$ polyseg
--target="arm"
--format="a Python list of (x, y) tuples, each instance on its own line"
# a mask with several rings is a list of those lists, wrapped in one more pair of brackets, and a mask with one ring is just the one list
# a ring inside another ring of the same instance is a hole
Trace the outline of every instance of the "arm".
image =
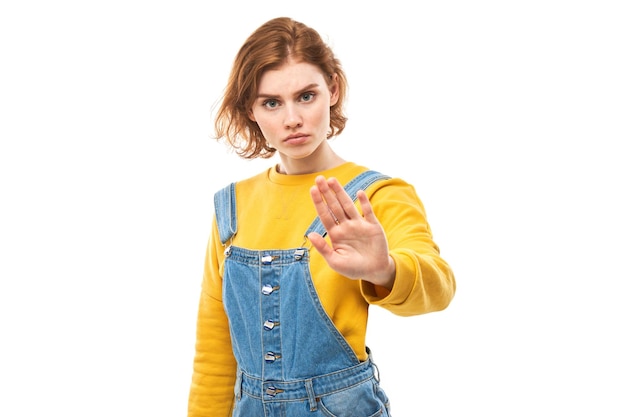
[(222, 281), (219, 269), (219, 257), (223, 250), (214, 223), (212, 236), (207, 251), (197, 322), (196, 351), (193, 366), (193, 373), (188, 406), (188, 417), (202, 417), (206, 416), (225, 417), (231, 416), (236, 374), (236, 363), (232, 352), (232, 348), (227, 317), (224, 310), (221, 298)]
[(390, 254), (396, 266), (395, 281), (391, 290), (362, 281), (361, 288), (363, 295), (370, 304), (379, 305), (398, 315), (407, 316), (429, 313), (445, 309), (453, 299), (456, 289), (456, 281), (452, 270), (446, 261), (441, 257), (438, 245), (434, 242), (431, 230), (426, 217), (424, 206), (411, 185), (397, 178), (384, 184), (378, 189), (372, 191), (371, 200), (373, 208), (385, 230), (388, 242)]
[(363, 191), (358, 193), (358, 200), (362, 211), (362, 215), (336, 180), (319, 177), (311, 191), (311, 196), (319, 216), (328, 233), (330, 245), (320, 235), (314, 233), (309, 236), (312, 243), (333, 269), (348, 278), (361, 280), (361, 287), (363, 295), (369, 303), (379, 305), (399, 315), (417, 315), (446, 308), (455, 293), (455, 282), (453, 272), (439, 254), (439, 250), (432, 237), (423, 206), (411, 185), (399, 179), (385, 181), (368, 189), (369, 199)]

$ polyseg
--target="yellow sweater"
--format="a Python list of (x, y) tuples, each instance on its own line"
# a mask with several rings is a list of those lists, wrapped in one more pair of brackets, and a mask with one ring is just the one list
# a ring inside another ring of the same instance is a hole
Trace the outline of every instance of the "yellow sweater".
[[(447, 263), (440, 256), (438, 246), (434, 243), (422, 203), (411, 185), (399, 178), (374, 183), (366, 191), (375, 212), (385, 231), (391, 255), (396, 263), (396, 278), (392, 291), (363, 282), (345, 278), (333, 271), (316, 251), (312, 248), (310, 266), (313, 280), (321, 302), (330, 318), (361, 360), (366, 359), (365, 340), (369, 304), (378, 305), (400, 316), (410, 316), (441, 310), (447, 307), (454, 295), (456, 287), (454, 275)], [(236, 187), (238, 222), (238, 231), (232, 245), (254, 250), (295, 248), (303, 245), (305, 232), (317, 215), (309, 193), (316, 176), (334, 177), (344, 184), (368, 168), (351, 163), (345, 163), (335, 168), (318, 173), (301, 175), (282, 175), (272, 168), (244, 181), (238, 182)], [(232, 411), (236, 364), (232, 350), (227, 318), (222, 303), (222, 278), (224, 252), (214, 219), (212, 233), (207, 250), (197, 323), (196, 355), (189, 399), (188, 417), (230, 417)]]

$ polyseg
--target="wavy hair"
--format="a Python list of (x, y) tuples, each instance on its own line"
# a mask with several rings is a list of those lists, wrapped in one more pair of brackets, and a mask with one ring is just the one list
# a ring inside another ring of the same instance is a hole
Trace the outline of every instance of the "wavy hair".
[(251, 34), (241, 47), (235, 59), (221, 103), (216, 115), (215, 124), (216, 139), (226, 141), (240, 157), (247, 159), (262, 158), (269, 158), (277, 151), (266, 142), (258, 125), (248, 117), (257, 93), (260, 79), (266, 71), (278, 68), (290, 59), (307, 63), (317, 66), (327, 78), (328, 84), (336, 73), (338, 86), (338, 100), (330, 109), (330, 131), (327, 138), (339, 135), (345, 127), (347, 120), (343, 110), (343, 105), (347, 92), (347, 79), (340, 63), (329, 46), (325, 43), (317, 31), (302, 23), (286, 17), (280, 17), (268, 21)]

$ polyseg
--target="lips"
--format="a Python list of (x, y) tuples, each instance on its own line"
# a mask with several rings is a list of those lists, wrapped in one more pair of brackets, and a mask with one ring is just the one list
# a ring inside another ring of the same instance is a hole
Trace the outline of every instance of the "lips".
[(294, 144), (298, 144), (302, 143), (306, 141), (308, 137), (308, 135), (300, 133), (296, 133), (298, 134), (293, 134), (288, 136), (284, 141), (285, 143)]

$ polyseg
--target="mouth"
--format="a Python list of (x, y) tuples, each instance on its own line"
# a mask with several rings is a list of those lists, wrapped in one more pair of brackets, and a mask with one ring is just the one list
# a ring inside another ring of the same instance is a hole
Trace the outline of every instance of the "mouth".
[(294, 133), (285, 138), (284, 142), (287, 143), (294, 144), (298, 144), (306, 141), (308, 137), (309, 136), (303, 133)]

